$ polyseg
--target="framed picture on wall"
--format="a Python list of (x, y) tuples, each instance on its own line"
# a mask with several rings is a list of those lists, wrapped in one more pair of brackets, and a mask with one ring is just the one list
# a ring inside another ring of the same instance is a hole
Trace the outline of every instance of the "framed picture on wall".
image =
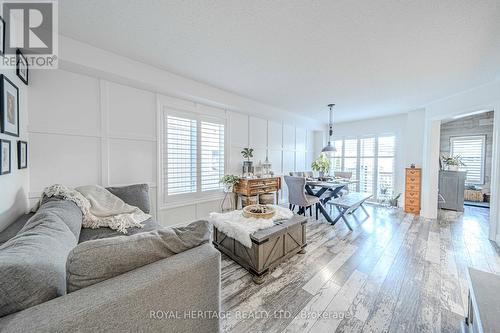
[(23, 141), (18, 141), (17, 144), (18, 167), (18, 169), (23, 169), (27, 168), (28, 152), (27, 142)]
[(28, 63), (27, 59), (22, 53), (19, 49), (17, 49), (16, 54), (16, 73), (19, 78), (27, 85), (28, 85)]
[(0, 55), (2, 55), (2, 57), (5, 53), (5, 22), (1, 16), (0, 17)]
[(3, 133), (18, 137), (19, 135), (19, 90), (3, 73), (0, 77), (0, 127), (1, 133)]
[(0, 175), (10, 174), (11, 170), (11, 141), (7, 140), (4, 140), (0, 139)]

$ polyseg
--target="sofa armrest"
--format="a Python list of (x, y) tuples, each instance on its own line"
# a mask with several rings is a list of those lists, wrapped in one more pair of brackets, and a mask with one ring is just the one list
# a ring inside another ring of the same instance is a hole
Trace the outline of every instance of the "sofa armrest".
[(207, 243), (176, 255), (139, 268), (116, 277), (13, 314), (0, 319), (0, 332), (94, 332), (135, 331), (170, 332), (219, 332), (218, 312), (220, 311), (220, 253)]

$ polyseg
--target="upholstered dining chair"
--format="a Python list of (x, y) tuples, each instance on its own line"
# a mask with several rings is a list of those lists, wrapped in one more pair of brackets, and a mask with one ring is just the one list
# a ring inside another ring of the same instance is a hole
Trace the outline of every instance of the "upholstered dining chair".
[(304, 173), (302, 172), (289, 172), (289, 176), (296, 177), (304, 177)]
[(314, 177), (314, 173), (311, 171), (304, 171), (303, 174), (305, 178), (312, 178)]
[[(334, 174), (335, 177), (346, 179), (348, 180), (352, 178), (352, 172), (347, 172), (335, 171)], [(339, 195), (341, 196), (345, 195), (349, 193), (349, 187), (347, 186), (341, 190), (340, 191)], [(331, 207), (330, 208), (331, 210)]]
[(351, 179), (352, 177), (352, 172), (345, 172), (335, 171), (334, 174), (335, 177), (343, 178), (344, 179)]
[(297, 205), (299, 208), (298, 214), (302, 214), (305, 216), (307, 208), (309, 208), (310, 216), (312, 216), (312, 206), (319, 204), (319, 198), (315, 196), (307, 194), (305, 190), (306, 179), (304, 177), (284, 176), (285, 182), (288, 188), (289, 207), (292, 211)]

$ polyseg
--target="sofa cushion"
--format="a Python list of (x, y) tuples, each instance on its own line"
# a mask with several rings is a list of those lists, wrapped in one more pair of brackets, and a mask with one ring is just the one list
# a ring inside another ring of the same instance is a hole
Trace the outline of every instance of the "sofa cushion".
[(82, 223), (82, 214), (80, 209), (72, 202), (54, 198), (44, 203), (34, 215), (15, 236), (0, 246), (0, 316), (4, 316), (50, 300), (66, 293), (66, 272), (65, 267), (68, 253), (76, 246)]
[(121, 236), (88, 241), (81, 243), (72, 250), (68, 257), (67, 264), (67, 288), (69, 293), (114, 277), (137, 268), (174, 255), (209, 241), (210, 229), (208, 222), (204, 221), (196, 221), (184, 227), (172, 228), (162, 228), (154, 231), (127, 236)]
[(0, 232), (0, 245), (4, 243), (15, 236), (24, 226), (29, 219), (33, 216), (33, 212), (29, 214), (24, 214), (12, 223), (6, 228)]
[(143, 211), (144, 213), (149, 214), (150, 212), (149, 187), (147, 184), (134, 184), (136, 185), (131, 185), (119, 187), (107, 187), (107, 190), (124, 201), (126, 203), (133, 206), (137, 207)]
[(129, 236), (134, 235), (140, 233), (152, 231), (159, 229), (160, 225), (152, 218), (142, 222), (143, 228), (132, 227), (127, 229), (127, 234), (125, 235), (118, 231), (106, 227), (96, 228), (98, 229), (84, 228), (82, 229), (80, 234), (79, 243), (87, 241), (118, 236)]

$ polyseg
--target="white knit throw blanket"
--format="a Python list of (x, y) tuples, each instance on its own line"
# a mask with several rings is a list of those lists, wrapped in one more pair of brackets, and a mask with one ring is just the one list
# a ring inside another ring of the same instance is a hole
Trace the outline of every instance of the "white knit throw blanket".
[(235, 239), (245, 246), (251, 248), (252, 244), (250, 235), (259, 230), (269, 228), (275, 225), (274, 221), (286, 220), (293, 217), (293, 212), (286, 208), (274, 205), (268, 205), (274, 208), (276, 212), (272, 219), (267, 219), (247, 218), (243, 216), (241, 210), (237, 210), (226, 213), (220, 213), (214, 212), (210, 213), (209, 220), (218, 230), (230, 237)]
[(134, 227), (143, 228), (142, 223), (152, 216), (143, 212), (138, 208), (127, 204), (122, 200), (101, 186), (95, 185), (84, 186), (71, 189), (63, 185), (55, 184), (44, 189), (39, 204), (41, 203), (44, 197), (57, 197), (74, 202), (81, 210), (83, 215), (83, 227), (95, 229), (101, 227), (107, 227), (125, 234), (127, 234), (127, 228)]

